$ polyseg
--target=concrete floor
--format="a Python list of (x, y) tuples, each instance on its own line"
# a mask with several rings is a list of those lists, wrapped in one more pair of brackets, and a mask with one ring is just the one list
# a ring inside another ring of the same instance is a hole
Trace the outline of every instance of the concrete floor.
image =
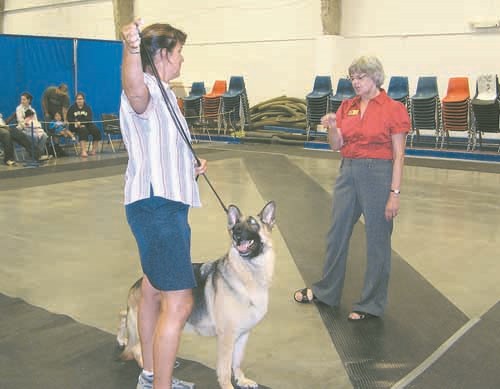
[[(12, 168), (0, 167), (0, 242), (3, 263), (0, 269), (0, 292), (54, 312), (67, 314), (79, 322), (115, 334), (118, 324), (118, 312), (125, 307), (128, 288), (140, 274), (136, 246), (125, 219), (122, 199), (125, 153), (106, 153), (83, 162), (74, 157), (62, 158), (37, 169), (41, 174), (33, 173), (11, 177), (1, 173), (26, 170), (21, 166)], [(405, 261), (470, 319), (479, 317), (500, 301), (500, 264), (498, 250), (500, 239), (500, 168), (485, 173), (480, 162), (473, 171), (423, 167), (415, 160), (405, 168), (401, 199), (401, 211), (395, 225), (393, 248)], [(278, 202), (277, 226), (273, 234), (277, 258), (268, 314), (251, 335), (244, 361), (244, 369), (249, 377), (272, 388), (353, 388), (343, 362), (317, 309), (313, 306), (304, 306), (292, 302), (292, 291), (305, 284), (280, 229), (280, 214), (294, 211), (281, 208)], [(226, 204), (234, 203), (245, 213), (257, 213), (270, 198), (264, 198), (242, 158), (236, 155), (254, 155), (264, 160), (272, 156), (282, 157), (307, 175), (330, 195), (339, 165), (338, 155), (330, 152), (307, 151), (296, 147), (252, 145), (200, 144), (195, 146), (209, 162), (208, 177)], [(225, 214), (204, 180), (199, 180), (204, 207), (190, 212), (193, 260), (200, 261), (217, 258), (228, 249)], [(180, 356), (215, 368), (215, 340), (187, 334), (183, 337)], [(48, 172), (54, 166), (89, 164), (114, 158), (123, 159), (123, 163), (75, 172), (73, 177), (65, 170)], [(285, 178), (291, 196), (297, 195), (293, 180), (286, 173), (269, 166), (269, 174), (277, 182)], [(324, 236), (327, 231), (316, 231), (314, 221), (307, 220), (311, 233)]]

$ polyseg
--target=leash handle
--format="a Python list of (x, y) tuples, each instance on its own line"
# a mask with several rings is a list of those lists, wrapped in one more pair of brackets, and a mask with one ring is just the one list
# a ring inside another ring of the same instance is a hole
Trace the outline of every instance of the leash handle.
[[(142, 38), (142, 34), (140, 30), (139, 25), (136, 25), (141, 42), (140, 45), (146, 55), (146, 59), (149, 65), (150, 66), (168, 110), (170, 114), (179, 133), (191, 152), (196, 162), (198, 167), (201, 166), (201, 162), (198, 157), (176, 113), (169, 98), (161, 80), (157, 70), (153, 62), (151, 55), (143, 43)], [(205, 173), (202, 173), (203, 176), (219, 202), (226, 214), (228, 210), (227, 208), (213, 186)]]

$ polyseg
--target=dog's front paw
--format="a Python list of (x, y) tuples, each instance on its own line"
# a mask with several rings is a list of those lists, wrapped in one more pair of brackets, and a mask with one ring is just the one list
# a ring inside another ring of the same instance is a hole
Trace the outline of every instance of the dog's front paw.
[(119, 346), (123, 347), (127, 346), (128, 341), (127, 334), (126, 313), (126, 311), (121, 311), (120, 314), (120, 326), (118, 330), (117, 337), (117, 341), (119, 345)]
[(241, 389), (256, 389), (259, 387), (257, 383), (256, 382), (245, 377), (240, 377), (242, 378), (236, 379), (236, 388)]

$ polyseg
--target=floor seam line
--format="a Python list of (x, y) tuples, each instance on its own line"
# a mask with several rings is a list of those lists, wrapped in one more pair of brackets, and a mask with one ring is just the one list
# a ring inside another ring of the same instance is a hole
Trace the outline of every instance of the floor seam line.
[(428, 357), (419, 365), (404, 377), (393, 385), (390, 389), (402, 389), (406, 387), (423, 373), (430, 367), (473, 327), (482, 319), (478, 317), (471, 319), (467, 322), (457, 331), (440, 346)]

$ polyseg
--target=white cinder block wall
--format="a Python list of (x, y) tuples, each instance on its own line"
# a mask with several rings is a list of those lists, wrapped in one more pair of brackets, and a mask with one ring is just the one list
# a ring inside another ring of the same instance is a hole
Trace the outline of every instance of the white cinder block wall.
[(4, 33), (9, 34), (66, 37), (106, 39), (115, 40), (115, 32), (112, 0), (93, 0), (89, 1), (67, 0), (5, 0), (4, 23)]
[[(321, 0), (213, 0), (209, 2), (198, 0), (171, 1), (135, 0), (136, 15), (141, 15), (147, 23), (168, 22), (186, 31), (189, 36), (184, 51), (185, 61), (182, 75), (179, 81), (188, 86), (194, 81), (205, 81), (208, 90), (216, 79), (228, 79), (232, 75), (244, 75), (251, 105), (272, 97), (281, 95), (304, 97), (311, 89), (315, 74), (332, 75), (335, 87), (339, 77), (345, 76), (347, 68), (353, 58), (363, 54), (376, 54), (384, 63), (388, 80), (391, 75), (407, 75), (410, 79), (410, 93), (414, 92), (418, 76), (437, 75), (442, 98), (446, 93), (448, 78), (456, 76), (469, 76), (471, 83), (471, 93), (474, 93), (476, 76), (482, 73), (500, 73), (500, 28), (478, 33), (471, 29), (470, 21), (500, 21), (500, 0), (421, 0), (417, 2), (404, 0), (342, 0), (341, 36), (322, 36)], [(5, 0), (4, 33), (16, 34), (115, 39), (112, 0), (77, 1), (72, 0)]]
[(282, 95), (302, 97), (310, 90), (314, 77), (316, 66), (316, 42), (322, 33), (320, 0), (212, 0), (207, 2), (199, 0), (185, 0), (181, 2), (157, 1), (153, 7), (150, 0), (136, 0), (136, 13), (144, 18), (145, 22), (167, 21), (188, 33), (188, 41), (184, 49), (185, 62), (183, 68), (182, 79), (188, 86), (194, 81), (205, 81), (206, 88), (211, 89), (215, 79), (229, 79), (231, 75), (240, 75), (244, 76), (251, 105), (269, 98)]
[[(475, 93), (475, 81), (480, 73), (491, 73), (500, 74), (500, 28), (491, 29), (484, 32), (478, 32), (471, 29), (470, 22), (481, 21), (500, 23), (500, 0), (421, 0), (417, 1), (399, 0), (384, 0), (377, 3), (370, 0), (343, 1), (341, 32), (343, 37), (342, 59), (368, 53), (378, 55), (383, 62), (387, 75), (407, 75), (410, 79), (410, 93), (414, 92), (418, 76), (438, 76), (438, 85), (441, 98), (446, 95), (447, 84), (450, 77), (468, 76), (470, 85), (471, 94)], [(338, 62), (339, 68), (335, 68), (335, 73), (348, 65), (349, 60)]]

